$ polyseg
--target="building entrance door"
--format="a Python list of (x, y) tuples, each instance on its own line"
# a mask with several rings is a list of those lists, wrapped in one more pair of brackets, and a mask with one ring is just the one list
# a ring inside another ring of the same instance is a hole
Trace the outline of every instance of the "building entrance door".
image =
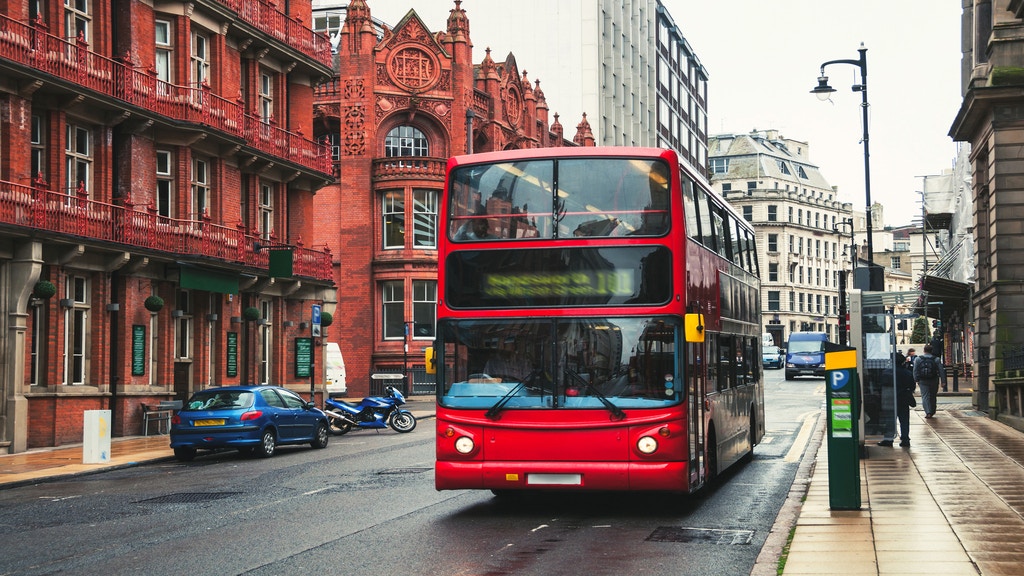
[(191, 362), (176, 362), (174, 366), (174, 383), (175, 399), (184, 402), (188, 400), (192, 392), (191, 385), (192, 366)]

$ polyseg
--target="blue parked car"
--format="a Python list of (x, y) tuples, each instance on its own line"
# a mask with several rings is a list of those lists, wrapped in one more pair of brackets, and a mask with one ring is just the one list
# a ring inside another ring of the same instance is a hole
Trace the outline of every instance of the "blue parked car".
[(254, 454), (268, 458), (274, 454), (278, 445), (307, 443), (320, 450), (329, 444), (329, 424), (326, 414), (294, 392), (278, 386), (262, 385), (212, 388), (196, 392), (171, 420), (170, 445), (179, 461), (191, 461), (199, 450), (235, 449), (244, 454)]

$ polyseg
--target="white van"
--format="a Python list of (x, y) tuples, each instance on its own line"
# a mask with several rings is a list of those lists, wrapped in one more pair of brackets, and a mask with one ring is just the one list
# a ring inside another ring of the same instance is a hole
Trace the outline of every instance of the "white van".
[(325, 358), (324, 362), (325, 370), (326, 389), (328, 396), (345, 396), (347, 393), (346, 370), (345, 365), (339, 344), (328, 342), (325, 347)]

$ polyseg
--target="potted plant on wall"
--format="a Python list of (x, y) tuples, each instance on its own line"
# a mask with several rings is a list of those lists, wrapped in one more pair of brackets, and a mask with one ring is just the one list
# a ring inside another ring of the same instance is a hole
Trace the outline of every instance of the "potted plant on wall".
[(144, 307), (149, 311), (154, 313), (159, 312), (163, 308), (164, 304), (164, 300), (160, 297), (156, 295), (150, 295), (144, 302)]
[(56, 294), (56, 286), (51, 282), (47, 280), (40, 280), (34, 285), (33, 292), (33, 297), (41, 299), (48, 299), (52, 297)]
[(331, 313), (327, 312), (323, 312), (321, 315), (321, 326), (326, 327), (330, 326), (333, 322), (333, 317)]
[(248, 321), (252, 322), (258, 320), (260, 316), (260, 312), (258, 308), (250, 306), (246, 308), (242, 311), (243, 318)]

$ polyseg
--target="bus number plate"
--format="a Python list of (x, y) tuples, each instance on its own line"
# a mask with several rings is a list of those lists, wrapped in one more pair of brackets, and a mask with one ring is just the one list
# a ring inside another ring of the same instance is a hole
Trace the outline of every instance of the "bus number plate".
[(527, 474), (527, 485), (582, 485), (582, 474)]

